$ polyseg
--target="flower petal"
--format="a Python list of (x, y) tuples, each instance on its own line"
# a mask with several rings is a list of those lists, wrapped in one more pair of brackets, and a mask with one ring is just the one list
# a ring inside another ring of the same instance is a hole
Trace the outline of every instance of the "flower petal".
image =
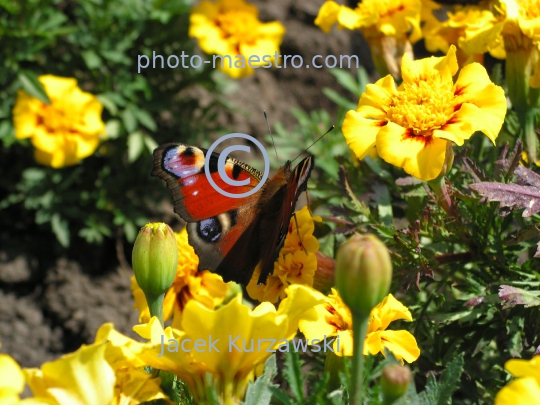
[(337, 17), (341, 6), (337, 3), (333, 1), (326, 1), (321, 7), (316, 18), (314, 23), (326, 33), (330, 32), (333, 26), (333, 25), (337, 23)]
[(407, 130), (394, 123), (390, 122), (378, 132), (376, 139), (377, 152), (382, 159), (391, 164), (398, 167), (402, 167), (407, 173), (422, 180), (428, 181), (437, 177), (441, 172), (444, 162), (446, 154), (446, 141), (432, 136), (431, 138), (426, 139), (420, 136), (409, 136)]
[(367, 335), (364, 348), (364, 354), (367, 351), (372, 354), (383, 353), (385, 348), (394, 354), (395, 357), (399, 360), (404, 360), (409, 363), (417, 360), (420, 355), (420, 350), (414, 337), (410, 332), (403, 330), (393, 331), (395, 330), (386, 330), (370, 333)]
[(342, 131), (347, 143), (359, 159), (365, 158), (375, 146), (377, 135), (386, 122), (363, 118), (362, 114), (352, 110), (347, 113), (342, 127)]
[(536, 405), (540, 405), (540, 387), (537, 381), (531, 377), (525, 377), (511, 382), (497, 393), (494, 404), (497, 405), (515, 405), (519, 404)]

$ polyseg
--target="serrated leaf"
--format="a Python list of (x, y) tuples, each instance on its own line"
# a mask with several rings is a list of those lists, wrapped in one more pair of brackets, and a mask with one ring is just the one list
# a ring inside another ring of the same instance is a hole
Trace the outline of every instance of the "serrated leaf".
[(509, 308), (518, 305), (524, 305), (525, 307), (540, 306), (540, 298), (538, 298), (540, 292), (536, 291), (527, 291), (516, 287), (505, 285), (501, 285), (498, 295), (500, 299), (504, 302), (503, 308)]
[(438, 398), (437, 405), (443, 405), (450, 404), (451, 402), (452, 394), (458, 389), (459, 385), (460, 378), (463, 371), (464, 362), (463, 353), (460, 353), (457, 357), (453, 359), (451, 363), (446, 367), (441, 376), (438, 386)]
[(42, 84), (38, 79), (38, 76), (33, 72), (24, 70), (20, 70), (18, 76), (19, 80), (24, 91), (30, 95), (38, 99), (44, 103), (50, 106), (51, 102)]
[[(298, 353), (294, 350), (290, 350), (286, 352), (285, 361), (285, 367), (283, 371), (285, 378), (288, 383), (293, 394), (295, 398), (299, 403), (303, 403), (304, 399), (303, 387), (302, 364)], [(291, 342), (288, 343), (291, 345)]]
[(265, 363), (264, 370), (264, 374), (256, 379), (254, 383), (250, 382), (246, 393), (244, 402), (241, 403), (244, 405), (268, 405), (272, 397), (272, 392), (269, 387), (277, 387), (279, 386), (272, 383), (273, 380), (277, 374), (276, 355), (272, 355)]
[(65, 248), (69, 247), (70, 241), (70, 235), (69, 226), (68, 222), (64, 219), (56, 212), (51, 219), (51, 226), (52, 230), (60, 244)]
[(374, 190), (373, 198), (377, 205), (377, 209), (380, 219), (385, 225), (390, 226), (392, 225), (393, 217), (393, 213), (390, 194), (388, 188), (385, 184), (379, 183), (373, 184), (373, 192)]
[(369, 211), (363, 203), (358, 200), (350, 186), (350, 181), (347, 172), (344, 167), (340, 164), (339, 178), (338, 182), (338, 186), (344, 193), (346, 195), (350, 198), (355, 210), (365, 215), (369, 215)]
[(464, 157), (462, 161), (468, 173), (473, 177), (476, 182), (483, 182), (487, 180), (487, 178), (483, 170), (482, 170), (476, 165), (477, 164), (467, 157)]
[(520, 179), (524, 181), (528, 184), (537, 188), (540, 189), (540, 175), (539, 175), (531, 170), (526, 168), (522, 166), (518, 166), (515, 170), (514, 172)]
[(496, 201), (500, 202), (500, 207), (510, 207), (516, 209), (525, 209), (522, 216), (527, 217), (531, 216), (540, 211), (540, 190), (532, 186), (525, 186), (514, 184), (508, 184), (492, 182), (482, 182), (469, 185), (469, 187), (484, 197), (489, 201)]

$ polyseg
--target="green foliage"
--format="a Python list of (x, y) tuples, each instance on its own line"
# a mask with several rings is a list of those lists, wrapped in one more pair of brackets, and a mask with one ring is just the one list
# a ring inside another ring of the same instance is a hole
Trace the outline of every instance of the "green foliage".
[[(0, 67), (0, 141), (3, 146), (0, 159), (0, 209), (3, 213), (0, 226), (5, 227), (12, 218), (16, 218), (24, 232), (53, 233), (60, 245), (66, 248), (72, 243), (101, 243), (105, 240), (124, 236), (133, 242), (137, 230), (156, 212), (155, 202), (168, 197), (161, 183), (148, 175), (152, 162), (151, 152), (159, 144), (172, 141), (202, 142), (203, 131), (214, 129), (211, 124), (219, 98), (217, 83), (210, 69), (175, 69), (156, 67), (137, 71), (138, 55), (168, 55), (181, 52), (194, 53), (194, 41), (189, 39), (187, 33), (191, 0), (166, 2), (151, 0), (131, 0), (119, 2), (108, 0), (57, 1), (53, 0), (33, 0), (22, 2), (3, 2), (0, 6), (0, 55), (3, 62)], [(95, 153), (76, 166), (57, 169), (41, 166), (34, 161), (32, 146), (28, 140), (16, 141), (12, 120), (12, 111), (18, 90), (22, 90), (46, 103), (51, 103), (37, 77), (43, 73), (66, 77), (75, 77), (83, 90), (96, 95), (104, 107), (103, 119), (106, 125), (106, 138)], [(203, 107), (185, 91), (194, 86), (202, 86), (215, 94), (215, 102)], [(167, 117), (175, 117), (174, 123)]]
[(269, 405), (272, 397), (270, 389), (276, 387), (272, 382), (277, 373), (276, 357), (273, 354), (265, 363), (263, 375), (258, 377), (255, 382), (250, 382), (246, 393), (245, 400), (241, 403), (244, 405)]

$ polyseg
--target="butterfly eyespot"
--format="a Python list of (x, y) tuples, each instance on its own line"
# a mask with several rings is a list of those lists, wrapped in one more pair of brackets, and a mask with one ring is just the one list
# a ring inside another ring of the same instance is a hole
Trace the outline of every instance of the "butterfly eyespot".
[(222, 231), (222, 227), (220, 222), (216, 216), (211, 218), (205, 219), (197, 223), (197, 232), (199, 237), (206, 242), (211, 243), (216, 243), (219, 239), (221, 235)]

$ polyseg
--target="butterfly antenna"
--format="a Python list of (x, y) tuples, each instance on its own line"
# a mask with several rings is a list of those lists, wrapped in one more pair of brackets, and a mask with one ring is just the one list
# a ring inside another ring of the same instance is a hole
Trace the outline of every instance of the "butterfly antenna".
[(269, 133), (271, 137), (273, 146), (275, 151), (276, 157), (278, 161), (278, 163), (281, 167), (281, 165), (275, 144), (269, 122), (266, 111), (263, 110), (265, 119), (268, 127)]
[(335, 129), (335, 126), (333, 124), (327, 131), (316, 140), (310, 145), (302, 152), (291, 161), (291, 163), (293, 162), (299, 157), (303, 154), (315, 144), (330, 132)]

